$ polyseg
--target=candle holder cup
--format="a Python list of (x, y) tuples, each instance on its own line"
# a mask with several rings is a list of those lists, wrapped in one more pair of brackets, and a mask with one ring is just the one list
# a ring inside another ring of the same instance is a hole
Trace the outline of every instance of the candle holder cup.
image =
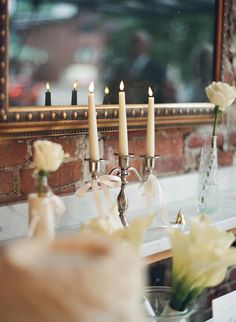
[(84, 160), (89, 162), (89, 170), (91, 174), (92, 179), (96, 180), (99, 176), (101, 172), (102, 168), (102, 164), (105, 160), (104, 159), (94, 160), (90, 159), (86, 159)]
[(128, 208), (128, 200), (127, 195), (125, 190), (128, 180), (127, 182), (127, 177), (133, 172), (141, 182), (143, 180), (142, 179), (136, 168), (132, 167), (129, 166), (129, 162), (130, 158), (134, 157), (134, 154), (124, 155), (120, 155), (115, 153), (116, 156), (118, 156), (119, 164), (119, 166), (111, 170), (110, 174), (115, 174), (121, 177), (121, 188), (119, 193), (117, 197), (117, 202), (119, 214), (120, 219), (125, 229), (126, 228), (127, 228), (129, 224), (125, 214)]
[(158, 159), (161, 157), (158, 155), (156, 155), (152, 157), (150, 156), (142, 155), (139, 157), (143, 158), (143, 166), (142, 170), (143, 176), (145, 176), (143, 180), (145, 183), (146, 179), (147, 181), (148, 175), (153, 173), (153, 169), (155, 168), (155, 163), (156, 159)]

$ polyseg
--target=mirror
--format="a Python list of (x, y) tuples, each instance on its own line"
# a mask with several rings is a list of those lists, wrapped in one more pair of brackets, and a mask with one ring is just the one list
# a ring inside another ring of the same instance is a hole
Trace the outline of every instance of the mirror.
[[(126, 100), (128, 104), (144, 104), (147, 100), (147, 93), (149, 85), (153, 89), (157, 103), (205, 102), (206, 98), (204, 89), (213, 79), (214, 43), (214, 29), (216, 9), (214, 0), (189, 0), (186, 4), (184, 0), (159, 1), (154, 0), (112, 1), (57, 0), (53, 1), (37, 0), (9, 0), (9, 15), (10, 19), (9, 42), (9, 106), (41, 106), (45, 104), (45, 85), (48, 81), (51, 87), (52, 105), (71, 105), (71, 91), (74, 81), (78, 81), (78, 105), (87, 104), (88, 87), (91, 80), (95, 82), (97, 104), (116, 104), (120, 80), (125, 82)], [(106, 86), (106, 94), (103, 93)]]
[[(221, 63), (223, 43), (229, 18), (223, 12), (229, 12), (227, 0), (191, 0), (187, 2), (182, 0), (134, 0), (130, 1), (82, 0), (56, 1), (36, 0), (0, 0), (0, 67), (1, 71), (0, 86), (0, 137), (34, 137), (39, 135), (69, 135), (87, 131), (87, 101), (88, 85), (91, 80), (95, 81), (98, 125), (101, 131), (117, 131), (118, 125), (117, 95), (119, 80), (124, 79), (127, 101), (128, 128), (133, 130), (145, 128), (147, 111), (147, 88), (150, 84), (155, 94), (156, 107), (155, 112), (158, 126), (207, 123), (212, 119), (212, 104), (204, 103), (205, 95), (203, 89), (212, 79), (219, 80), (221, 73)], [(45, 106), (45, 85), (46, 81), (50, 82), (52, 98), (52, 106)], [(78, 80), (78, 105), (71, 106), (72, 85)], [(149, 64), (149, 72), (142, 73), (142, 69)], [(109, 94), (104, 95), (104, 89), (107, 84), (109, 88)], [(137, 57), (137, 52), (142, 52), (141, 58)]]

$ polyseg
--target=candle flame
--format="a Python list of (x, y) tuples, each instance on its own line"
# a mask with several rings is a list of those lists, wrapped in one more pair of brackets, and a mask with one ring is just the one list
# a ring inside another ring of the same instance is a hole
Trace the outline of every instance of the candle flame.
[(48, 81), (46, 84), (46, 90), (49, 91), (50, 90), (50, 86)]
[(107, 96), (109, 93), (109, 89), (107, 85), (104, 90), (104, 92)]
[(89, 92), (92, 93), (94, 92), (94, 82), (91, 82), (89, 86)]
[(149, 96), (153, 96), (153, 92), (150, 86), (148, 89), (148, 92)]
[(73, 89), (76, 90), (78, 86), (77, 80), (76, 80), (73, 85)]
[(121, 81), (120, 86), (120, 90), (123, 91), (124, 89), (124, 83), (125, 82)]

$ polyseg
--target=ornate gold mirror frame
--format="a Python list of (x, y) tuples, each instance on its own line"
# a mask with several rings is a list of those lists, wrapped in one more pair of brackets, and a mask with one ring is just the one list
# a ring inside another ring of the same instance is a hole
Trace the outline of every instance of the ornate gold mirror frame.
[[(8, 107), (8, 40), (8, 15), (7, 10), (8, 4), (8, 0), (0, 0), (0, 102), (0, 138), (29, 138), (41, 136), (52, 136), (73, 135), (79, 133), (86, 133), (88, 129), (88, 124), (87, 120), (88, 114), (86, 106), (70, 106), (30, 107)], [(190, 124), (198, 124), (207, 123), (212, 120), (212, 105), (208, 103), (193, 103), (173, 104), (156, 104), (156, 122), (158, 126), (176, 126)], [(227, 8), (228, 4), (228, 0), (217, 0), (215, 39), (215, 71), (214, 80), (220, 80), (222, 72), (222, 63), (224, 56), (224, 42), (225, 42), (228, 17), (224, 13), (228, 12)], [(118, 127), (118, 109), (117, 105), (99, 105), (97, 109), (98, 126), (100, 131), (117, 131)], [(127, 105), (128, 126), (129, 130), (134, 130), (141, 129), (146, 127), (147, 105), (144, 104), (140, 105)]]

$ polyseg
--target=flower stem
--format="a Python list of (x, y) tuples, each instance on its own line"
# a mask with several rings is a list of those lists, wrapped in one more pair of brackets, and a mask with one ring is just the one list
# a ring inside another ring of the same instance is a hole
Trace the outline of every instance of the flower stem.
[(218, 121), (220, 113), (220, 111), (219, 106), (216, 105), (214, 109), (214, 122), (212, 136), (212, 146), (213, 148), (214, 142), (213, 142), (215, 134)]
[(38, 172), (37, 180), (38, 192), (38, 196), (41, 197), (42, 197), (45, 192), (45, 181), (47, 181), (47, 179), (48, 173), (45, 171), (42, 170)]
[(183, 308), (183, 303), (188, 296), (188, 291), (189, 287), (186, 286), (183, 280), (181, 280), (176, 283), (174, 287), (174, 288), (169, 305), (170, 305), (171, 308), (177, 311), (182, 311), (186, 308), (184, 306)]
[(174, 288), (169, 305), (171, 308), (177, 311), (183, 312), (191, 301), (202, 293), (203, 289), (204, 288), (195, 288), (191, 290), (191, 287), (185, 283), (184, 279), (177, 281)]

